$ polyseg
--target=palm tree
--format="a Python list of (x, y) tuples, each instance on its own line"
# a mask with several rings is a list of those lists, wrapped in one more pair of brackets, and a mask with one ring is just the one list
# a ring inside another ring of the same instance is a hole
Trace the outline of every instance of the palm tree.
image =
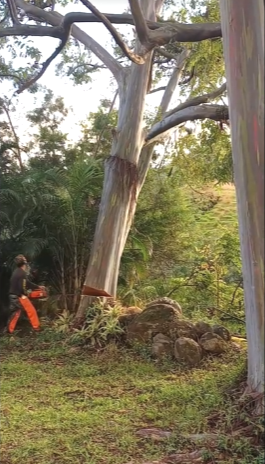
[[(64, 308), (68, 307), (70, 301), (73, 311), (79, 302), (79, 295), (88, 258), (95, 224), (102, 181), (102, 167), (100, 162), (87, 157), (86, 160), (76, 162), (68, 169), (52, 168), (45, 172), (30, 170), (21, 177), (21, 182), (11, 182), (11, 187), (4, 186), (0, 188), (1, 210), (0, 218), (1, 232), (0, 238), (1, 252), (1, 263), (6, 262), (10, 266), (14, 256), (19, 252), (24, 254), (43, 268), (47, 270), (46, 277), (49, 283), (62, 297)], [(68, 298), (69, 294), (73, 298)]]

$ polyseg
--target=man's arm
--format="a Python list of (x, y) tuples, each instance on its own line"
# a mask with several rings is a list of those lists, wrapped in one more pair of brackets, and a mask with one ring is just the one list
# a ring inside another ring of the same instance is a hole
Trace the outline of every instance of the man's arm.
[(21, 269), (20, 272), (18, 282), (19, 289), (19, 293), (22, 295), (27, 295), (27, 276), (25, 271)]
[(39, 285), (36, 284), (31, 282), (27, 279), (26, 280), (26, 290), (32, 290), (41, 288), (39, 286)]
[(25, 271), (23, 270), (22, 269), (21, 282), (21, 288), (20, 290), (22, 295), (23, 295), (27, 296), (28, 290), (32, 290), (37, 289), (40, 287), (34, 283), (30, 282), (27, 278), (27, 275)]

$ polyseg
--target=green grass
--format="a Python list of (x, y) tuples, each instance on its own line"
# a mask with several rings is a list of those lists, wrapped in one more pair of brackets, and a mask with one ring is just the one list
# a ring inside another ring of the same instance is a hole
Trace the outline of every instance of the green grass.
[[(176, 451), (188, 446), (185, 435), (209, 431), (208, 417), (217, 411), (228, 416), (232, 401), (225, 393), (236, 381), (241, 374), (245, 364), (245, 356), (237, 353), (228, 353), (223, 357), (208, 361), (198, 369), (189, 370), (181, 369), (170, 363), (158, 364), (112, 346), (99, 355), (71, 348), (62, 341), (50, 341), (50, 332), (45, 332), (38, 336), (10, 339), (2, 337), (1, 344), (1, 464), (124, 464), (131, 461), (136, 464), (157, 459), (172, 451)], [(165, 442), (155, 442), (149, 439), (141, 439), (136, 435), (137, 430), (146, 427), (159, 427), (173, 432), (172, 438)], [(227, 462), (245, 462), (232, 460)]]
[(234, 185), (230, 184), (226, 184), (218, 187), (209, 187), (205, 189), (205, 193), (211, 193), (220, 197), (220, 198), (216, 205), (204, 215), (201, 216), (200, 221), (201, 225), (210, 233), (217, 234), (215, 233), (221, 234), (225, 231), (232, 229), (237, 225), (237, 215), (236, 194)]

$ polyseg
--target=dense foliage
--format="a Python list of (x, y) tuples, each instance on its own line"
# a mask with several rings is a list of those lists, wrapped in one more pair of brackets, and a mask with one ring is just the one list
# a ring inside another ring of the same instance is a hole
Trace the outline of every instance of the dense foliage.
[[(234, 191), (233, 185), (227, 183), (231, 178), (231, 151), (228, 135), (220, 130), (214, 123), (204, 123), (198, 137), (187, 133), (181, 137), (177, 155), (174, 151), (162, 161), (154, 161), (139, 201), (136, 217), (123, 255), (119, 283), (119, 296), (126, 305), (139, 304), (153, 297), (170, 295), (179, 300), (188, 312), (221, 310), (243, 316), (242, 282)], [(82, 125), (82, 135), (76, 143), (69, 142), (68, 137), (62, 130), (62, 124), (67, 114), (63, 101), (49, 92), (44, 95), (42, 104), (28, 113), (27, 117), (32, 135), (23, 149), (28, 155), (23, 164), (19, 163), (18, 151), (7, 118), (2, 118), (2, 126), (7, 129), (1, 139), (3, 147), (0, 194), (1, 198), (1, 283), (2, 293), (6, 292), (9, 274), (14, 256), (22, 251), (32, 263), (33, 278), (49, 287), (57, 307), (74, 312), (78, 304), (80, 291), (91, 247), (101, 194), (104, 160), (108, 153), (111, 135), (107, 125), (116, 119), (116, 111), (109, 112), (111, 102), (103, 101), (97, 113), (92, 113)], [(221, 167), (220, 159), (226, 160)], [(9, 114), (12, 121), (12, 107)], [(212, 168), (206, 170), (206, 164)]]
[[(179, 127), (176, 137), (154, 152), (152, 165), (138, 203), (137, 213), (122, 258), (119, 280), (119, 296), (126, 305), (139, 304), (153, 297), (170, 295), (179, 300), (188, 312), (217, 308), (243, 316), (242, 281), (233, 183), (231, 148), (229, 131), (218, 123), (206, 120)], [(112, 130), (118, 120), (114, 101), (101, 101), (97, 112), (89, 114), (87, 120), (81, 123), (81, 137), (73, 143), (62, 127), (70, 112), (63, 100), (38, 84), (29, 89), (37, 95), (33, 109), (26, 114), (28, 134), (21, 144), (13, 122), (16, 107), (4, 96), (0, 101), (0, 159), (1, 231), (0, 240), (2, 301), (6, 294), (13, 258), (20, 251), (32, 262), (33, 277), (48, 286), (58, 307), (74, 313), (78, 305), (80, 292), (91, 249), (102, 189), (104, 161), (109, 155), (112, 141)], [(222, 40), (215, 39), (184, 45), (190, 49), (190, 56), (183, 70), (182, 83), (178, 90), (180, 101), (210, 92), (222, 84), (224, 77)], [(17, 88), (21, 80), (26, 79), (41, 60), (41, 52), (30, 38), (0, 38), (6, 54), (0, 59), (0, 80), (8, 80)], [(89, 82), (94, 71), (100, 72), (101, 66), (82, 45), (72, 38), (61, 55), (61, 60), (56, 69), (57, 75), (67, 75), (78, 85)], [(217, 0), (204, 0), (197, 2), (166, 1), (162, 14), (165, 19), (197, 23), (219, 21), (219, 9)], [(153, 67), (153, 88), (158, 87), (171, 73), (176, 61), (172, 57), (180, 52), (183, 44), (168, 44), (166, 48), (167, 56), (157, 54)], [(147, 108), (145, 119), (148, 126), (153, 123), (156, 109)], [(120, 49), (114, 44), (114, 54), (126, 67), (131, 65), (121, 54)], [(24, 68), (16, 66), (18, 56), (24, 61), (26, 56), (29, 64)], [(8, 25), (11, 19), (7, 16), (3, 25)]]

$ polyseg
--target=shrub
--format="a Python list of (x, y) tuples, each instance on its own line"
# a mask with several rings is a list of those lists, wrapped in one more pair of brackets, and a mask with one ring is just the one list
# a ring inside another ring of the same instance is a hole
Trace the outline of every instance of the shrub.
[(80, 345), (88, 344), (96, 347), (100, 347), (104, 346), (111, 341), (118, 341), (124, 332), (124, 331), (120, 324), (119, 319), (121, 312), (121, 307), (117, 305), (113, 307), (101, 303), (97, 303), (91, 307), (89, 307), (86, 313), (85, 321), (80, 329), (73, 329), (73, 332), (70, 337), (70, 342), (74, 344)]

